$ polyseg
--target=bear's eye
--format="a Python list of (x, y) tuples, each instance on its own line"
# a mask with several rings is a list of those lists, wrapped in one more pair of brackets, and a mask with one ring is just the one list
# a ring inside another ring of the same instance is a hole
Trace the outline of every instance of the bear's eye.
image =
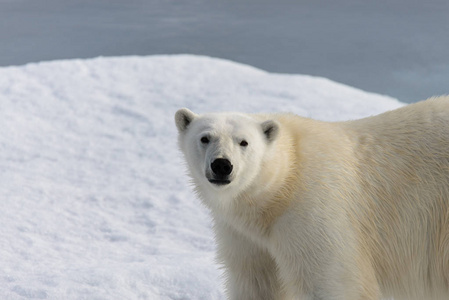
[(200, 141), (202, 142), (200, 143), (207, 144), (209, 143), (209, 139), (206, 137), (202, 137)]
[(248, 142), (246, 140), (242, 140), (240, 143), (240, 146), (244, 147), (248, 146)]

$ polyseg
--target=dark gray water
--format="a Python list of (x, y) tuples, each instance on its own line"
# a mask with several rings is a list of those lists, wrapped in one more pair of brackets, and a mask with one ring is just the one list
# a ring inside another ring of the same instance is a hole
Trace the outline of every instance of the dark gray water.
[(48, 60), (105, 56), (189, 53), (223, 58), (255, 66), (271, 72), (307, 74), (321, 76), (369, 91), (390, 95), (406, 102), (416, 101), (434, 95), (449, 93), (449, 0), (386, 0), (372, 1), (350, 0), (329, 1), (257, 0), (81, 0), (0, 0), (0, 66), (6, 66)]

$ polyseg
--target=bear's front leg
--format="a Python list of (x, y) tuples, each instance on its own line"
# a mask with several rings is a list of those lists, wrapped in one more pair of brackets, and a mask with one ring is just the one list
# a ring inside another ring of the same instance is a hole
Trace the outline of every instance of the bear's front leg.
[(237, 300), (258, 300), (262, 299), (267, 300), (274, 300), (283, 299), (279, 280), (277, 274), (277, 268), (275, 262), (267, 250), (259, 246), (232, 229), (225, 225), (220, 225), (216, 224), (215, 228), (218, 247), (218, 260), (225, 266), (226, 288), (228, 299)]

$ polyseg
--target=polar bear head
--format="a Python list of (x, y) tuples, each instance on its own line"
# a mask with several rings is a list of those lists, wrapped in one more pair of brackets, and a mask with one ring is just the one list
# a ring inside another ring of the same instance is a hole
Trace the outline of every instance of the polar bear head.
[(267, 149), (277, 137), (279, 130), (278, 122), (271, 120), (264, 120), (260, 117), (253, 115), (238, 113), (214, 113), (198, 115), (184, 108), (177, 111), (175, 118), (176, 125), (179, 132), (179, 146), (184, 155), (187, 162), (190, 174), (197, 188), (201, 191), (207, 190), (220, 193), (229, 193), (234, 196), (243, 191), (258, 177)]

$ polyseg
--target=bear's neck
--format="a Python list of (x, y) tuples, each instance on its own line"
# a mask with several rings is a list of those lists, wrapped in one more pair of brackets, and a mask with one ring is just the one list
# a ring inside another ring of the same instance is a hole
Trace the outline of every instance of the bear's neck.
[(234, 216), (233, 224), (239, 229), (245, 231), (251, 231), (247, 234), (257, 234), (263, 236), (269, 236), (272, 227), (276, 222), (290, 207), (295, 194), (300, 184), (300, 170), (298, 153), (297, 148), (297, 141), (294, 135), (290, 134), (287, 128), (282, 128), (281, 134), (271, 150), (271, 154), (264, 160), (259, 177), (256, 182), (245, 191), (233, 200), (230, 215)]

